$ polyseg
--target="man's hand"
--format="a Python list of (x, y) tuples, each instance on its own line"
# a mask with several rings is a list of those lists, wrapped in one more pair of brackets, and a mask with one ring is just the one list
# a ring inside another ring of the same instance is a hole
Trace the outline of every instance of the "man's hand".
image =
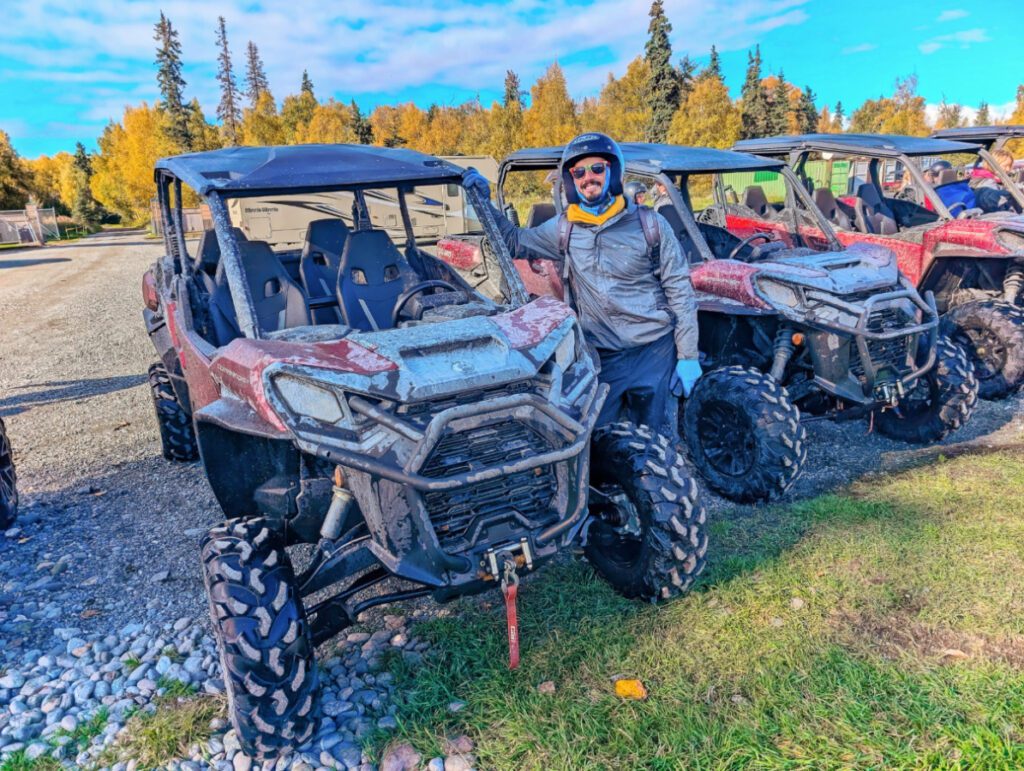
[(486, 199), (490, 200), (490, 185), (486, 178), (474, 168), (470, 167), (463, 175), (462, 182), (462, 186), (468, 190), (475, 190)]
[(670, 380), (669, 386), (673, 396), (677, 397), (684, 396), (689, 397), (692, 391), (694, 385), (702, 373), (701, 367), (698, 360), (681, 359), (677, 361), (675, 370)]

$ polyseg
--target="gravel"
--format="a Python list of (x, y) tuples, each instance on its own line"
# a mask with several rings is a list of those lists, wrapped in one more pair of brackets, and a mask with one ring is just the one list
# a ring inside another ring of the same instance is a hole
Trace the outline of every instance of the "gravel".
[[(93, 762), (99, 750), (117, 740), (130, 710), (151, 709), (170, 681), (186, 683), (205, 694), (223, 691), (198, 563), (198, 538), (223, 518), (198, 463), (169, 463), (162, 458), (145, 373), (155, 356), (141, 323), (140, 277), (161, 251), (159, 242), (130, 232), (94, 237), (68, 245), (4, 253), (0, 258), (0, 408), (13, 442), (23, 503), (18, 522), (0, 538), (0, 761), (22, 750), (31, 758), (54, 753), (69, 768)], [(369, 731), (395, 728), (395, 696), (388, 672), (370, 674), (383, 650), (398, 650), (417, 662), (426, 651), (402, 617), (373, 614), (364, 627), (340, 636), (320, 649), (325, 718), (316, 738), (274, 768), (374, 768), (360, 747)], [(924, 448), (905, 445), (868, 432), (864, 421), (810, 425), (808, 467), (787, 498), (807, 498), (867, 474), (886, 473), (964, 450), (1021, 444), (1023, 398), (1019, 395), (998, 403), (981, 403), (971, 423), (939, 445)], [(173, 768), (250, 768), (226, 722), (219, 719), (213, 738)], [(54, 734), (86, 723), (102, 706), (110, 712), (106, 729), (82, 752)], [(739, 516), (749, 509), (706, 494), (709, 512)], [(465, 768), (472, 757), (469, 753), (422, 761), (432, 768)], [(430, 603), (413, 604), (413, 621), (432, 611)], [(465, 703), (452, 701), (450, 712), (460, 711)]]

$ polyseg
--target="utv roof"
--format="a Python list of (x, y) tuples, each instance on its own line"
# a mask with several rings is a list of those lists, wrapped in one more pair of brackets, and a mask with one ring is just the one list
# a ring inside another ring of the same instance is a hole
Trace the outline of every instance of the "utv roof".
[(246, 193), (250, 191), (281, 190), (309, 191), (354, 186), (370, 187), (407, 182), (415, 184), (460, 181), (464, 170), (444, 160), (412, 150), (341, 144), (257, 147), (240, 147), (180, 155), (157, 160), (155, 173), (168, 172), (203, 195), (213, 191)]
[[(646, 166), (655, 172), (706, 173), (720, 171), (746, 171), (779, 169), (785, 164), (773, 159), (761, 158), (745, 153), (710, 148), (641, 143), (621, 143), (620, 147), (627, 165)], [(509, 155), (502, 163), (534, 164), (546, 166), (557, 165), (562, 157), (562, 146), (523, 149)]]
[(982, 143), (990, 143), (1001, 137), (1024, 137), (1024, 125), (991, 125), (944, 129), (933, 132), (932, 137)]
[(866, 154), (882, 157), (914, 156), (961, 152), (977, 152), (979, 145), (932, 138), (876, 134), (802, 134), (743, 140), (736, 143), (734, 149), (759, 154), (784, 155), (796, 150), (813, 150), (852, 153), (862, 152)]

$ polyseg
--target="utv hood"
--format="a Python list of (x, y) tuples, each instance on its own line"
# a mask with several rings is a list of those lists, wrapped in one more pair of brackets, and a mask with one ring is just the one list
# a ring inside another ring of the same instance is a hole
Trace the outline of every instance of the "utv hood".
[(230, 343), (211, 363), (211, 374), (224, 388), (247, 403), (265, 420), (279, 430), (285, 429), (267, 399), (273, 377), (287, 375), (377, 399), (405, 402), (442, 398), (536, 376), (537, 372), (564, 342), (575, 354), (574, 315), (566, 305), (552, 298), (540, 298), (514, 311), (494, 316), (479, 316), (376, 332), (353, 332), (339, 339), (316, 342), (240, 338)]

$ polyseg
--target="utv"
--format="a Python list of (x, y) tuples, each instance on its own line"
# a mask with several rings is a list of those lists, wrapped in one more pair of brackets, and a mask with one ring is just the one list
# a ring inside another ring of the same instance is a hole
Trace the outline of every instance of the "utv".
[[(1009, 394), (1024, 380), (1024, 194), (980, 145), (903, 136), (840, 134), (811, 134), (739, 141), (735, 149), (786, 159), (808, 188), (812, 188), (815, 203), (837, 229), (843, 244), (864, 243), (884, 245), (896, 252), (900, 268), (921, 291), (932, 291), (943, 318), (943, 332), (962, 345), (972, 358), (983, 398), (995, 399)], [(1002, 194), (974, 189), (955, 167), (985, 160), (1004, 189)]]
[[(313, 649), (376, 605), (430, 594), (439, 602), (502, 585), (511, 604), (518, 576), (533, 570), (580, 537), (596, 569), (622, 593), (655, 601), (685, 591), (705, 564), (704, 512), (693, 480), (667, 440), (623, 421), (591, 437), (606, 392), (572, 311), (552, 297), (529, 302), (513, 268), (504, 277), (511, 301), (501, 306), (475, 292), (453, 270), (417, 245), (407, 202), (419, 189), (461, 184), (462, 169), (418, 152), (360, 146), (322, 145), (218, 150), (159, 160), (155, 174), (166, 253), (143, 278), (146, 327), (160, 357), (150, 372), (165, 456), (183, 461), (200, 456), (209, 482), (228, 520), (203, 539), (201, 557), (233, 724), (248, 755), (267, 758), (310, 739), (317, 719), (317, 681)], [(184, 185), (199, 194), (214, 227), (189, 243), (183, 230)], [(396, 245), (385, 230), (371, 226), (369, 200), (395, 202), (390, 218), (401, 223), (406, 241)], [(314, 544), (310, 564), (294, 569), (285, 547)], [(278, 222), (307, 218), (301, 242)]]
[(3, 419), (0, 417), (0, 531), (9, 528), (15, 521), (17, 514), (18, 495), (16, 488), (16, 474), (13, 459), (13, 451), (8, 437)]
[(977, 144), (989, 152), (1005, 148), (1014, 152), (1016, 159), (1013, 170), (1006, 173), (1017, 183), (1021, 190), (1024, 190), (1024, 160), (1019, 156), (1024, 148), (1024, 125), (990, 125), (945, 129), (939, 130), (933, 133), (934, 138)]
[[(891, 250), (869, 244), (844, 249), (795, 176), (780, 162), (738, 153), (710, 149), (623, 143), (628, 180), (644, 181), (664, 224), (673, 229), (688, 256), (699, 303), (700, 347), (704, 374), (680, 410), (679, 429), (695, 465), (713, 490), (735, 501), (763, 500), (786, 492), (798, 477), (806, 457), (806, 434), (801, 419), (870, 417), (881, 433), (910, 442), (935, 442), (967, 421), (977, 400), (977, 385), (966, 355), (956, 344), (937, 335), (938, 318), (931, 295), (923, 299), (898, 269)], [(553, 193), (542, 183), (546, 172), (558, 166), (560, 147), (521, 150), (506, 158), (500, 170), (496, 202), (511, 219), (533, 225), (558, 214), (564, 203), (557, 186)], [(437, 253), (478, 281), (496, 267), (483, 250), (490, 237), (480, 236), (440, 241)], [(531, 292), (561, 296), (561, 272), (545, 261), (525, 259), (516, 262)], [(757, 181), (770, 186), (784, 206), (766, 216), (767, 202), (758, 208), (731, 203), (731, 191)]]

